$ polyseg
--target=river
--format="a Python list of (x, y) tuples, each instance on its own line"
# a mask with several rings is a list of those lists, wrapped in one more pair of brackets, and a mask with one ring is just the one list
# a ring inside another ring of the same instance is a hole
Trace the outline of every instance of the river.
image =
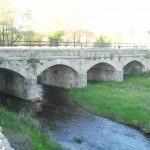
[(66, 91), (62, 89), (43, 86), (39, 85), (38, 88), (43, 100), (36, 103), (31, 103), (24, 100), (9, 96), (8, 95), (0, 94), (0, 104), (5, 107), (12, 111), (18, 112), (19, 113), (26, 109), (32, 110), (34, 113), (34, 117), (40, 124), (42, 128), (42, 131), (51, 134), (55, 138), (57, 142), (61, 144), (64, 148), (74, 150), (150, 150), (150, 138), (145, 136), (142, 132), (127, 126), (112, 121), (92, 114), (84, 110), (74, 103), (68, 96)]

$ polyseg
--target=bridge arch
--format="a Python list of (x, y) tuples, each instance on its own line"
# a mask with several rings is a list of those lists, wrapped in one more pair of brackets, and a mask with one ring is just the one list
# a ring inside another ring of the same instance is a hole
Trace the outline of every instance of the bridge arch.
[(97, 61), (92, 61), (88, 63), (85, 67), (85, 72), (89, 72), (87, 71), (89, 70), (93, 67), (98, 64), (104, 63), (110, 65), (111, 66), (116, 70), (117, 70), (117, 66), (118, 67), (115, 62), (107, 60), (105, 61), (106, 60), (101, 61), (99, 60), (95, 60)]
[[(30, 78), (29, 77), (29, 73), (28, 75), (24, 69), (20, 69), (19, 67), (15, 67), (10, 65), (9, 66), (5, 65), (7, 66), (0, 66), (0, 69), (2, 69), (14, 72), (23, 77), (26, 79)], [(10, 68), (10, 66), (11, 66), (11, 67)]]
[(115, 81), (115, 80), (117, 81), (121, 79), (122, 81), (122, 77), (120, 78), (118, 78), (118, 74), (119, 75), (115, 67), (109, 63), (103, 62), (99, 62), (101, 63), (97, 63), (90, 68), (87, 72), (87, 78), (90, 82), (90, 80), (100, 81), (98, 80), (107, 81)]
[(4, 67), (0, 67), (0, 92), (15, 96), (23, 99), (32, 100), (30, 101), (34, 100), (35, 97), (39, 95), (37, 93), (36, 90), (36, 80), (30, 79), (29, 79), (23, 74), (19, 72), (5, 67), (4, 69)]
[(80, 75), (70, 64), (64, 65), (64, 62), (63, 64), (57, 63), (56, 65), (56, 62), (53, 66), (52, 63), (49, 67), (44, 70), (42, 68), (43, 72), (42, 73), (40, 69), (42, 80), (42, 84), (50, 85), (53, 86), (57, 86), (67, 88), (78, 87), (80, 83), (79, 80), (80, 82)]
[(43, 64), (38, 67), (37, 70), (37, 76), (41, 74), (43, 72), (49, 68), (53, 67), (54, 66), (60, 65), (68, 67), (75, 71), (75, 72), (80, 73), (80, 70), (77, 65), (73, 65), (75, 64), (65, 60), (56, 60), (48, 61), (48, 59), (45, 63), (44, 61)]
[(140, 61), (136, 60), (131, 60), (133, 61), (130, 61), (125, 64), (124, 63), (123, 70), (125, 75), (135, 74), (139, 74), (143, 72), (144, 72), (144, 71), (146, 67), (144, 63)]

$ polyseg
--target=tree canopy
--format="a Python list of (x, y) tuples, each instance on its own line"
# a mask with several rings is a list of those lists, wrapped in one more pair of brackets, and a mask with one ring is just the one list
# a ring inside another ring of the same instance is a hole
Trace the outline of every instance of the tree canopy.
[(95, 47), (103, 47), (111, 45), (111, 38), (109, 36), (105, 35), (101, 35), (96, 39), (95, 43)]
[[(30, 19), (31, 21), (31, 15), (28, 10), (26, 13), (21, 14), (21, 16), (19, 16), (17, 12), (13, 6), (10, 2), (9, 0), (0, 0), (0, 46), (12, 46), (16, 41), (21, 39), (23, 37), (22, 34), (23, 32), (21, 31), (26, 29), (25, 28), (27, 27), (27, 23)], [(22, 20), (23, 18), (24, 20), (24, 21)]]
[(62, 37), (63, 37), (65, 32), (61, 30), (59, 31), (52, 32), (48, 38), (50, 43), (50, 46), (57, 46), (59, 45), (57, 44), (63, 40)]

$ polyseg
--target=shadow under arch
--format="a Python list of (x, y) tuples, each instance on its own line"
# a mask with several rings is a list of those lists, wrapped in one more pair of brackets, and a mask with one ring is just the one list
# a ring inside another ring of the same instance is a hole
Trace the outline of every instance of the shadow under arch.
[(67, 88), (77, 87), (79, 82), (78, 83), (79, 76), (77, 71), (71, 67), (66, 65), (60, 64), (55, 65), (57, 64), (54, 65), (49, 67), (42, 72), (41, 75), (42, 84), (54, 86), (60, 87)]
[(143, 63), (139, 62), (141, 61), (134, 60), (129, 62), (123, 67), (124, 75), (134, 75), (139, 74), (143, 72), (144, 72), (145, 66), (144, 67)]
[(0, 65), (0, 69), (3, 70), (4, 70), (16, 73), (17, 74), (26, 79), (28, 79), (26, 72), (23, 71), (22, 73), (21, 71), (14, 69), (16, 68), (11, 69), (13, 68), (5, 67), (1, 67)]
[(102, 63), (98, 63), (91, 67), (87, 72), (87, 77), (88, 81), (101, 81), (99, 80), (106, 81), (111, 81), (116, 80), (116, 69), (111, 65), (109, 63), (101, 62)]
[(30, 97), (28, 97), (28, 89), (30, 89), (30, 84), (31, 86), (30, 79), (29, 81), (26, 77), (19, 73), (15, 71), (5, 68), (0, 68), (0, 92), (10, 95), (18, 97), (24, 99), (30, 99)]
[(41, 72), (43, 72), (49, 68), (53, 67), (54, 66), (60, 65), (65, 66), (70, 68), (76, 72), (79, 73), (78, 68), (74, 66), (72, 66), (74, 65), (65, 61), (57, 61), (55, 60), (47, 63), (43, 63), (43, 65), (39, 66), (37, 69), (37, 76), (41, 74), (43, 73)]

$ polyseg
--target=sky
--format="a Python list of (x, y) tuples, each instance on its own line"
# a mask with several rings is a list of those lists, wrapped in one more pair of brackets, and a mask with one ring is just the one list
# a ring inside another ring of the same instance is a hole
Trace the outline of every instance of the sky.
[(42, 31), (47, 31), (51, 29), (59, 29), (63, 28), (67, 29), (68, 28), (72, 29), (79, 28), (90, 30), (94, 32), (100, 33), (118, 33), (130, 31), (142, 32), (145, 31), (150, 30), (150, 0), (11, 0), (13, 4), (17, 9), (22, 11), (30, 9), (35, 22), (34, 29)]

